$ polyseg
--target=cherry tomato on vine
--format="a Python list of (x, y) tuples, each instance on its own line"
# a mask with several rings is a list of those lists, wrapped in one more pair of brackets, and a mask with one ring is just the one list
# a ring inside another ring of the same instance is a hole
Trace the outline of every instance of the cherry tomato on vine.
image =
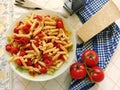
[(104, 73), (102, 69), (98, 66), (93, 66), (95, 67), (90, 67), (92, 68), (88, 69), (88, 77), (91, 81), (95, 82), (99, 82), (103, 80), (104, 78)]
[(74, 79), (83, 79), (86, 75), (86, 67), (84, 66), (85, 65), (79, 62), (77, 62), (73, 63), (70, 67), (70, 76)]
[(81, 60), (82, 58), (82, 62), (86, 63), (87, 66), (95, 66), (98, 62), (98, 57), (97, 53), (93, 50), (86, 50), (82, 53)]

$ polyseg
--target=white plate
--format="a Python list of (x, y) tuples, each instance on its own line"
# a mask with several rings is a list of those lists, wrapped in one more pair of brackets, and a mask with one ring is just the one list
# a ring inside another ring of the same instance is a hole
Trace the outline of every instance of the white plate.
[[(67, 22), (67, 20), (60, 15), (56, 13), (49, 11), (43, 10), (39, 10), (41, 11), (35, 11), (24, 14), (19, 18), (12, 24), (10, 29), (8, 33), (8, 34), (12, 34), (13, 32), (13, 28), (15, 27), (15, 23), (18, 21), (23, 20), (23, 18), (30, 14), (34, 12), (35, 13), (44, 13), (48, 15), (56, 15), (62, 18), (64, 22), (71, 32), (72, 34), (70, 38), (71, 42), (72, 40), (73, 45), (72, 49), (69, 53), (69, 58), (68, 62), (65, 62), (59, 69), (55, 71), (53, 75), (49, 75), (45, 74), (38, 75), (34, 77), (30, 76), (28, 72), (24, 71), (21, 72), (21, 71), (16, 68), (17, 67), (14, 62), (11, 62), (10, 65), (14, 72), (15, 72), (22, 77), (29, 80), (36, 81), (44, 81), (52, 79), (60, 75), (68, 69), (69, 67), (73, 62), (75, 58), (76, 46), (76, 36), (74, 31), (70, 26), (69, 22)], [(10, 57), (7, 53), (7, 57), (10, 58)]]

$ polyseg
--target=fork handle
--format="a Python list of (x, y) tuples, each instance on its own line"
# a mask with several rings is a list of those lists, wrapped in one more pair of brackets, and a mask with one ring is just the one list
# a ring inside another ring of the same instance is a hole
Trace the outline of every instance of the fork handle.
[(59, 8), (58, 6), (58, 9), (49, 8), (49, 9), (44, 7), (40, 7), (44, 10), (47, 10), (50, 11), (48, 10), (59, 13), (61, 15), (65, 18), (67, 18), (71, 15), (70, 14), (67, 10), (62, 7), (64, 6), (60, 6)]
[(70, 15), (71, 14), (62, 7), (59, 11), (55, 11), (57, 12), (63, 16), (64, 18), (68, 18)]

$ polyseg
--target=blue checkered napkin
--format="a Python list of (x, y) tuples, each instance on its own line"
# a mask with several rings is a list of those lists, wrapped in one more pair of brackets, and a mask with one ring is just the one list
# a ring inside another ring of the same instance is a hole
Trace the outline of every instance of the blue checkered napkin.
[[(117, 46), (118, 43), (120, 39), (120, 28), (114, 23), (100, 33), (98, 34), (90, 40), (84, 44), (77, 44), (77, 48), (76, 53), (77, 57), (77, 61), (80, 61), (81, 59), (81, 57), (80, 57), (83, 51), (87, 49), (92, 49), (96, 51), (98, 53), (99, 57), (99, 61), (98, 65), (103, 69), (105, 69), (108, 64), (110, 60), (112, 55), (113, 55), (114, 51)], [(82, 12), (78, 12), (77, 14), (83, 23), (85, 22), (94, 14), (99, 10), (103, 7), (102, 6), (109, 0), (90, 0), (92, 2), (89, 2), (89, 0), (87, 0), (88, 3), (87, 4), (85, 8)], [(87, 90), (92, 87), (95, 83), (92, 83), (86, 78), (82, 80), (72, 80), (71, 85), (70, 84), (69, 90)]]

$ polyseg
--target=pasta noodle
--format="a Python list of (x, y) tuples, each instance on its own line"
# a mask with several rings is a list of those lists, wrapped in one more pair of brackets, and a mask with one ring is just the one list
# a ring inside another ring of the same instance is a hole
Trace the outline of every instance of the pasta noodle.
[(37, 35), (42, 29), (42, 27), (41, 27), (37, 29), (33, 32), (33, 36)]
[(45, 21), (45, 24), (48, 25), (56, 25), (56, 22), (53, 22)]
[(58, 68), (63, 64), (63, 61), (62, 61), (55, 66)]

